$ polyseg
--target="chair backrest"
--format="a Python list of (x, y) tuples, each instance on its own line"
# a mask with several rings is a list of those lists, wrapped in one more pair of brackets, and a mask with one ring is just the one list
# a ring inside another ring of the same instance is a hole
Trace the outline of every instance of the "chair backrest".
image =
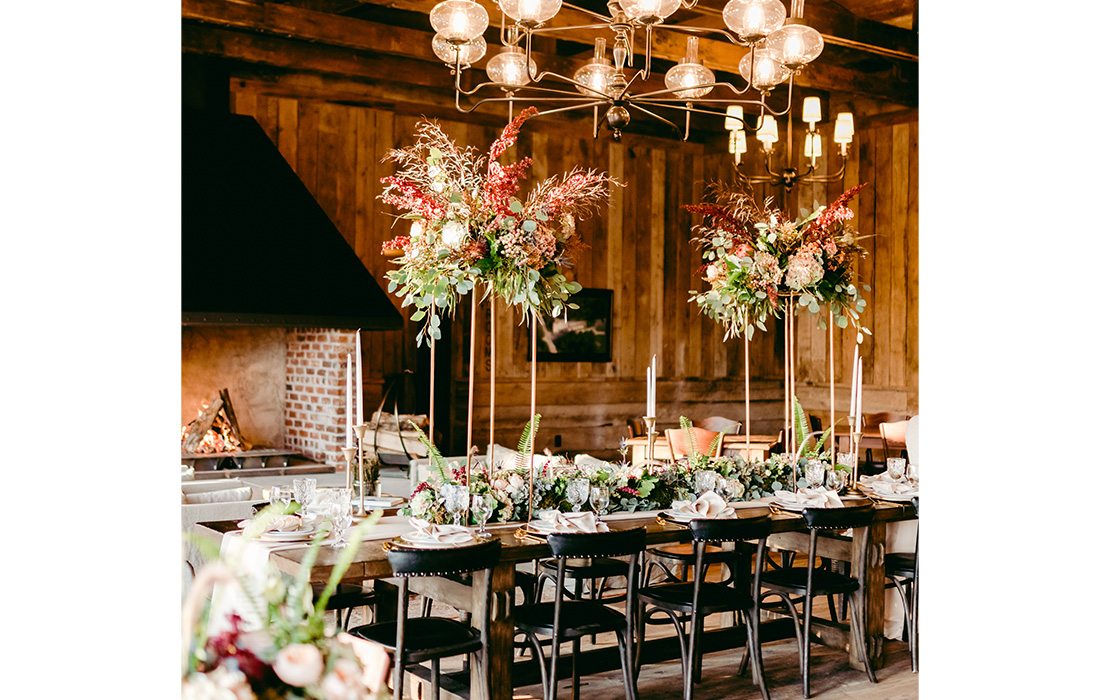
[(817, 529), (844, 530), (851, 528), (865, 527), (870, 524), (874, 517), (876, 509), (873, 504), (863, 506), (834, 508), (805, 508), (802, 513), (809, 529), (813, 530)]
[(878, 426), (883, 423), (895, 422), (908, 420), (909, 416), (905, 413), (893, 412), (873, 412), (873, 413), (863, 413), (863, 423), (862, 428), (863, 434), (874, 434), (878, 432)]
[(627, 425), (630, 438), (644, 437), (646, 434), (646, 428), (643, 418), (638, 417), (627, 418)]
[(723, 417), (719, 416), (710, 416), (700, 421), (698, 427), (707, 430), (723, 433), (727, 435), (734, 435), (739, 434), (742, 426), (741, 422)]
[(471, 572), (492, 568), (499, 560), (502, 545), (498, 538), (484, 543), (467, 547), (456, 547), (426, 550), (392, 549), (386, 554), (395, 577), (426, 576), (439, 576)]
[(626, 530), (614, 530), (604, 533), (555, 533), (547, 535), (547, 542), (554, 558), (581, 558), (626, 556), (641, 552), (645, 546), (645, 527), (639, 527)]
[[(699, 453), (717, 456), (721, 454), (721, 439), (715, 444), (715, 449), (711, 450), (711, 446), (722, 433), (697, 427), (689, 428), (693, 432), (696, 449)], [(667, 429), (665, 433), (673, 459), (688, 456), (690, 452), (690, 446), (686, 430), (681, 428)]]
[(909, 461), (915, 469), (919, 467), (918, 445), (919, 441), (919, 416), (915, 415), (907, 422), (905, 443)]
[(688, 524), (692, 534), (693, 541), (705, 543), (710, 542), (726, 542), (746, 540), (754, 540), (768, 537), (772, 530), (772, 521), (768, 513), (757, 517), (747, 518), (736, 518), (692, 519)]
[(902, 451), (906, 449), (906, 433), (908, 421), (887, 422), (879, 424), (879, 433), (883, 442), (886, 456), (889, 457), (896, 455), (900, 455)]

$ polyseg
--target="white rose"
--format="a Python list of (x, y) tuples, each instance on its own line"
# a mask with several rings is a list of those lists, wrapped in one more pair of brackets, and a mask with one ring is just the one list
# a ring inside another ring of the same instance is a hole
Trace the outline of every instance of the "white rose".
[(508, 488), (508, 483), (505, 479), (501, 478), (496, 478), (491, 482), (491, 487), (495, 492), (503, 491)]
[(718, 269), (716, 265), (711, 264), (706, 267), (706, 277), (708, 280), (712, 280), (717, 277), (718, 273)]
[(464, 222), (458, 221), (450, 221), (442, 227), (442, 239), (444, 244), (451, 248), (455, 248), (464, 241), (468, 234), (468, 226)]
[(230, 670), (225, 667), (219, 667), (212, 672), (204, 674), (196, 673), (189, 676), (182, 686), (182, 700), (255, 700), (255, 696), (248, 683), (247, 679), (242, 672), (235, 670)]
[(324, 678), (321, 684), (321, 690), (326, 700), (358, 700), (364, 696), (364, 689), (362, 673), (357, 663), (348, 659), (339, 659), (333, 664), (333, 668)]
[(319, 680), (324, 669), (324, 663), (320, 650), (315, 646), (301, 643), (288, 645), (278, 652), (273, 667), (276, 674), (283, 682), (295, 687), (305, 687), (315, 684)]
[(522, 478), (515, 474), (510, 474), (508, 480), (509, 490), (515, 491), (522, 487), (525, 484)]

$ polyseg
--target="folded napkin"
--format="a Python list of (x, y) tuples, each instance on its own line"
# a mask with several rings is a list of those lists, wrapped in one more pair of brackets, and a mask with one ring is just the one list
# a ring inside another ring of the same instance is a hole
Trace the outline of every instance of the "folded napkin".
[[(277, 531), (280, 532), (292, 532), (302, 529), (302, 517), (295, 515), (281, 515), (270, 520), (262, 531), (267, 532)], [(245, 529), (253, 525), (253, 519), (246, 519), (238, 523), (238, 528)]]
[(894, 479), (886, 472), (881, 472), (883, 473), (872, 475), (865, 475), (860, 477), (860, 483), (863, 485), (871, 486), (875, 483), (883, 482), (886, 483), (906, 483), (906, 479)]
[(540, 514), (539, 524), (544, 531), (550, 531), (558, 533), (586, 533), (607, 532), (610, 530), (605, 523), (597, 521), (594, 513), (589, 512), (573, 513), (565, 513), (555, 510), (547, 510)]
[(457, 544), (467, 542), (473, 539), (469, 529), (461, 526), (444, 524), (434, 524), (420, 518), (410, 517), (408, 522), (414, 529), (416, 534), (421, 538), (434, 541), (443, 544)]
[(843, 503), (836, 491), (827, 490), (823, 488), (801, 488), (796, 492), (781, 490), (775, 492), (776, 498), (788, 504), (819, 508), (823, 507), (834, 508), (843, 507)]
[(712, 491), (708, 491), (693, 501), (674, 501), (671, 507), (676, 513), (695, 518), (712, 519), (720, 519), (737, 518), (736, 511), (732, 504), (728, 504), (724, 499)]
[(903, 481), (884, 480), (880, 480), (871, 483), (871, 488), (876, 494), (885, 495), (900, 495), (915, 494), (919, 491), (915, 484)]

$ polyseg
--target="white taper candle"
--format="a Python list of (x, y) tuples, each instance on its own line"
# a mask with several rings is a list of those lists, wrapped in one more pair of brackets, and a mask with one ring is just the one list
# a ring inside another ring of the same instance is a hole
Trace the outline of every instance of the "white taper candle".
[(356, 386), (356, 416), (357, 424), (361, 425), (365, 423), (364, 411), (363, 394), (362, 360), (361, 337), (361, 329), (356, 332), (355, 364), (356, 368), (356, 374), (355, 378)]
[(353, 429), (353, 388), (352, 357), (350, 352), (347, 353), (346, 376), (346, 447), (350, 448), (354, 447)]

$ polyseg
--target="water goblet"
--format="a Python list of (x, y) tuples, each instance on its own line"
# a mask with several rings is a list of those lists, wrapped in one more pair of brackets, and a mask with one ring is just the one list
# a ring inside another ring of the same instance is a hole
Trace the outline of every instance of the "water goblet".
[(294, 500), (300, 504), (302, 514), (305, 515), (309, 510), (314, 501), (317, 482), (315, 478), (295, 478), (293, 481), (293, 492)]
[(587, 478), (574, 478), (567, 483), (566, 494), (567, 500), (572, 506), (572, 512), (579, 512), (583, 506), (589, 499), (591, 484)]
[(906, 458), (887, 458), (887, 471), (889, 478), (893, 481), (902, 481), (906, 474)]
[(478, 527), (477, 536), (482, 539), (488, 539), (489, 536), (486, 530), (486, 525), (492, 514), (493, 508), (493, 503), (489, 496), (484, 494), (475, 494), (471, 500), (471, 509), (478, 521), (479, 529)]
[(291, 489), (285, 486), (272, 486), (270, 494), (270, 504), (279, 506), (282, 513), (286, 512), (292, 499), (292, 493)]
[(818, 459), (811, 459), (806, 462), (805, 475), (809, 488), (819, 488), (823, 485), (825, 478), (825, 461)]
[(325, 509), (332, 526), (333, 548), (339, 549), (347, 546), (346, 537), (352, 522), (352, 490), (345, 487), (329, 489), (326, 498)]
[(609, 506), (610, 500), (610, 491), (608, 487), (604, 486), (592, 486), (590, 489), (590, 500), (597, 517), (597, 522), (602, 522), (602, 515), (604, 510)]
[(718, 485), (719, 474), (712, 470), (700, 470), (695, 473), (694, 480), (696, 491), (696, 495), (699, 496), (708, 491), (715, 491)]
[(444, 498), (445, 509), (452, 515), (452, 524), (457, 526), (461, 524), (461, 514), (469, 508), (470, 496), (468, 487), (462, 484), (446, 484), (441, 491)]
[(831, 491), (840, 491), (845, 485), (843, 474), (837, 470), (832, 468), (826, 468), (824, 476), (824, 482), (825, 488)]

